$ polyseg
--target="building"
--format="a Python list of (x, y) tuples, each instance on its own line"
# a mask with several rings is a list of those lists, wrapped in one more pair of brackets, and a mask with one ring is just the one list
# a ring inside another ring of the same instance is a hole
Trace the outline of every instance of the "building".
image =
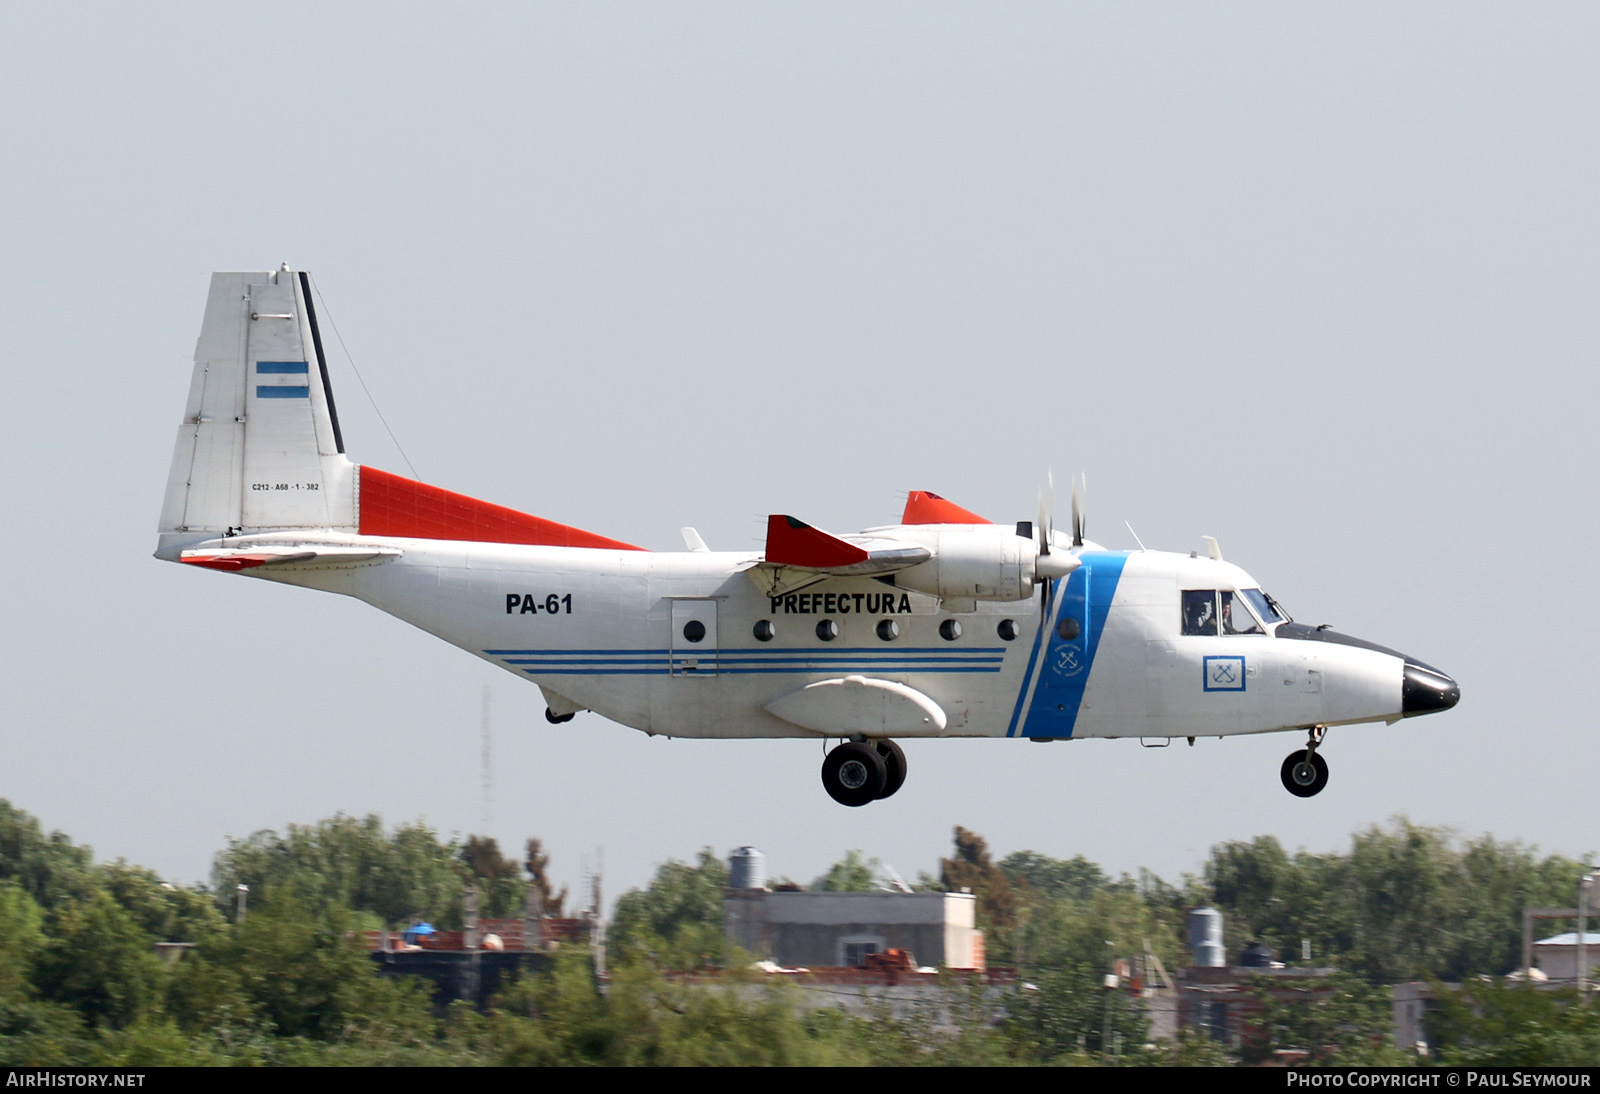
[(971, 893), (836, 892), (769, 891), (763, 888), (728, 889), (724, 904), (724, 936), (733, 945), (782, 967), (863, 967), (869, 955), (901, 949), (914, 957), (916, 966), (981, 971), (985, 968), (984, 938), (975, 925), (975, 898)]

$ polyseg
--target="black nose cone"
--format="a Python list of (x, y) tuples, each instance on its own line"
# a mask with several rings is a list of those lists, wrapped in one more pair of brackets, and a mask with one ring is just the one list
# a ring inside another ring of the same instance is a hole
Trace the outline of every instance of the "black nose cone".
[(1404, 668), (1402, 695), (1402, 712), (1405, 717), (1450, 709), (1456, 705), (1460, 697), (1459, 685), (1453, 678), (1423, 663), (1407, 659)]

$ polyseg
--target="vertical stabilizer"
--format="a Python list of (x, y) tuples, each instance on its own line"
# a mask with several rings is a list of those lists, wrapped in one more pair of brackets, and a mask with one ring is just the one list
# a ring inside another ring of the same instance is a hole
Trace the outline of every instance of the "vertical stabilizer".
[(190, 392), (177, 439), (159, 530), (163, 533), (208, 533), (213, 536), (296, 528), (356, 529), (355, 468), (344, 456), (306, 275), (283, 268), (271, 273), (214, 273), (195, 357)]

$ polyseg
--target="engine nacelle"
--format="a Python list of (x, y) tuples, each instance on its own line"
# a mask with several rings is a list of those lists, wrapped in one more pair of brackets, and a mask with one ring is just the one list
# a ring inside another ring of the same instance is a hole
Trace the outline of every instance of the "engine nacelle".
[(894, 585), (946, 599), (1014, 601), (1030, 597), (1035, 588), (1038, 547), (1034, 539), (1018, 536), (1012, 528), (998, 525), (942, 525), (897, 529), (895, 535), (921, 543), (933, 552), (932, 559), (894, 574)]

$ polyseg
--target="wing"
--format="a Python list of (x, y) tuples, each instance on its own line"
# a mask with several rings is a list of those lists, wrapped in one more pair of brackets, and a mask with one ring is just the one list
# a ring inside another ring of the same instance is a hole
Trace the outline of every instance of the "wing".
[(792, 516), (774, 514), (769, 516), (766, 549), (762, 558), (747, 571), (748, 576), (767, 596), (775, 596), (807, 586), (828, 577), (884, 576), (923, 563), (933, 556), (928, 547), (888, 537), (866, 535), (839, 537), (813, 527)]

